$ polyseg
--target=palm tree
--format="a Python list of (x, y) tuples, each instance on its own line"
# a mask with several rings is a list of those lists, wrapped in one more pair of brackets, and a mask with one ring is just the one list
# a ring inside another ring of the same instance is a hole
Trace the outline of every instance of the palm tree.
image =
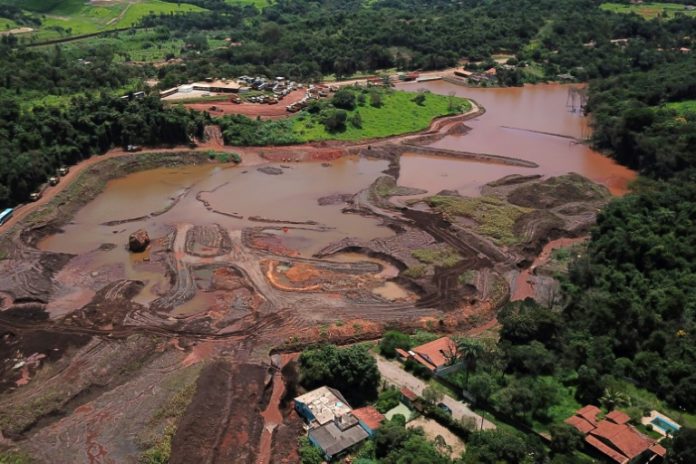
[(484, 348), (478, 341), (470, 339), (464, 339), (459, 342), (457, 349), (459, 358), (463, 363), (466, 371), (465, 384), (465, 388), (467, 388), (470, 374), (476, 370), (477, 362), (484, 352)]
[(622, 392), (608, 386), (604, 391), (600, 401), (605, 408), (609, 411), (611, 411), (618, 407), (623, 407), (630, 406), (630, 397), (623, 392)]

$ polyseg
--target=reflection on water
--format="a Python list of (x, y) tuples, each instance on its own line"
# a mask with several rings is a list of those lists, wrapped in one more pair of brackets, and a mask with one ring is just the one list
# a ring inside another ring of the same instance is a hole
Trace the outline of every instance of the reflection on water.
[(453, 92), (460, 96), (471, 98), (487, 109), (485, 114), (466, 123), (472, 130), (465, 135), (448, 136), (432, 144), (434, 147), (471, 152), (501, 155), (529, 160), (539, 164), (539, 168), (529, 169), (446, 159), (437, 160), (430, 156), (408, 155), (402, 159), (400, 185), (426, 189), (434, 193), (444, 188), (457, 189), (463, 194), (477, 194), (479, 186), (509, 174), (539, 174), (551, 176), (572, 172), (576, 172), (605, 185), (615, 194), (625, 193), (628, 182), (635, 177), (635, 173), (575, 140), (588, 138), (587, 119), (577, 112), (571, 112), (567, 106), (569, 86), (552, 84), (498, 89), (467, 88), (442, 81), (431, 82), (398, 84), (401, 89), (408, 90), (427, 89), (435, 93), (446, 94)]

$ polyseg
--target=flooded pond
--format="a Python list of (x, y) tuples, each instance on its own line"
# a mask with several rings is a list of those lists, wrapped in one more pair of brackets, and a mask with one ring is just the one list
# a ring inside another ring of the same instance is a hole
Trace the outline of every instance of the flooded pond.
[(540, 174), (550, 176), (575, 172), (605, 185), (615, 194), (625, 194), (628, 182), (635, 178), (635, 173), (577, 141), (589, 138), (588, 120), (578, 111), (571, 111), (568, 85), (551, 84), (508, 88), (469, 88), (442, 81), (398, 84), (398, 89), (414, 91), (422, 89), (445, 95), (452, 93), (473, 99), (486, 109), (486, 114), (466, 122), (471, 129), (467, 134), (447, 136), (431, 145), (438, 148), (506, 156), (536, 162), (540, 167), (534, 169), (478, 163), (419, 155), (407, 155), (402, 158), (399, 184), (406, 186), (425, 189), (432, 193), (445, 189), (456, 189), (467, 195), (476, 195), (481, 185), (509, 174)]

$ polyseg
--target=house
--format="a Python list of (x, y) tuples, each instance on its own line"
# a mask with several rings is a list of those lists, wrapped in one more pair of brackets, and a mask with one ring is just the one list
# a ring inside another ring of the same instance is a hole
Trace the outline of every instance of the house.
[(368, 434), (363, 427), (360, 426), (357, 418), (353, 415), (349, 413), (335, 420), (309, 430), (308, 437), (310, 442), (315, 446), (321, 449), (327, 462), (347, 452), (361, 442), (368, 438)]
[(601, 410), (595, 406), (589, 405), (576, 411), (575, 415), (565, 420), (565, 423), (574, 427), (584, 435), (586, 444), (612, 461), (621, 464), (640, 464), (662, 459), (666, 453), (665, 449), (654, 440), (642, 434), (629, 424), (630, 417), (625, 413), (618, 411), (613, 411), (606, 415), (603, 420), (597, 420)]
[(401, 387), (400, 391), (401, 395), (401, 400), (405, 405), (409, 407), (413, 407), (414, 402), (418, 399), (418, 395), (414, 392), (406, 387)]
[(384, 415), (383, 415), (372, 406), (367, 406), (352, 411), (352, 415), (356, 417), (360, 426), (367, 432), (369, 436), (373, 436), (377, 429), (379, 429), (382, 423), (385, 419)]
[(448, 367), (452, 366), (453, 362), (457, 355), (457, 347), (454, 341), (448, 337), (443, 337), (433, 341), (413, 348), (409, 352), (410, 358), (424, 366), (434, 373), (440, 373)]
[(454, 73), (456, 76), (465, 78), (469, 78), (474, 75), (474, 72), (467, 70), (462, 68), (461, 70), (455, 70)]
[(193, 90), (195, 90), (218, 93), (237, 93), (241, 86), (238, 82), (231, 80), (218, 80), (208, 79), (204, 82), (198, 82), (193, 84)]
[(352, 409), (346, 400), (337, 390), (324, 386), (297, 397), (294, 401), (296, 411), (312, 426), (314, 422), (319, 425), (323, 425), (336, 419), (352, 411)]
[(322, 451), (326, 460), (329, 461), (349, 451), (356, 445), (371, 436), (380, 425), (384, 417), (371, 407), (362, 408), (354, 411), (338, 390), (323, 386), (298, 397), (294, 399), (295, 408), (298, 412), (308, 423), (308, 437), (310, 442)]

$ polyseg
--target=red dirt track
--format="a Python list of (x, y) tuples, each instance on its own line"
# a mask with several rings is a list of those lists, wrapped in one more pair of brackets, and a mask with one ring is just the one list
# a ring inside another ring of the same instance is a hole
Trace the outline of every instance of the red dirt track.
[[(290, 93), (276, 104), (265, 104), (244, 102), (240, 104), (236, 104), (229, 101), (198, 103), (193, 103), (185, 104), (186, 107), (197, 111), (207, 112), (213, 116), (218, 116), (230, 114), (240, 114), (252, 118), (260, 117), (263, 119), (278, 119), (292, 115), (286, 109), (287, 106), (302, 99), (305, 94), (305, 89), (299, 89)], [(213, 106), (217, 110), (211, 110)]]

